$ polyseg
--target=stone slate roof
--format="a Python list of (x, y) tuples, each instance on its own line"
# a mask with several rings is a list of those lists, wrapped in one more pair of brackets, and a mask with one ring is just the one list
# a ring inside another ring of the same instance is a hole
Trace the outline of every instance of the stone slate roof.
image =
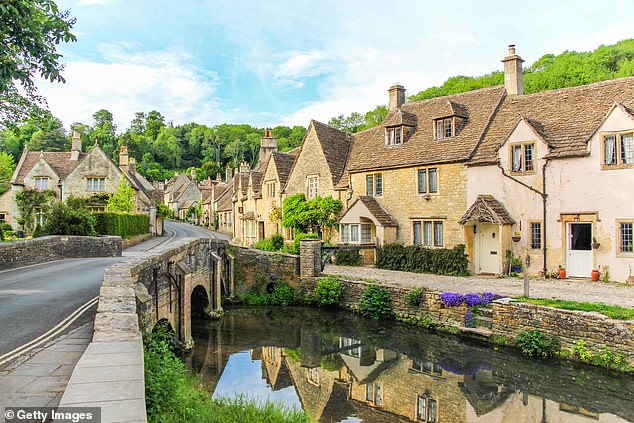
[(250, 177), (249, 173), (241, 173), (239, 176), (239, 180), (240, 186), (242, 193), (246, 195), (248, 191), (249, 183), (249, 179)]
[[(480, 141), (491, 118), (506, 93), (503, 87), (493, 87), (449, 96), (414, 102), (406, 103), (401, 106), (401, 111), (413, 114), (416, 118), (416, 128), (405, 143), (395, 146), (385, 146), (384, 126), (382, 125), (353, 135), (347, 170), (353, 172), (455, 161), (467, 161)], [(468, 115), (457, 136), (446, 139), (434, 139), (433, 120), (438, 117), (453, 115)]]
[(20, 185), (24, 184), (24, 178), (26, 175), (38, 161), (42, 155), (44, 159), (51, 167), (59, 177), (63, 181), (77, 166), (82, 160), (86, 157), (87, 153), (80, 153), (78, 161), (70, 160), (71, 152), (45, 152), (25, 151), (22, 156), (15, 170), (11, 183)]
[(281, 185), (284, 186), (286, 183), (290, 174), (292, 167), (297, 156), (287, 153), (282, 153), (274, 152), (272, 156), (277, 170), (279, 180)]
[(344, 132), (314, 120), (310, 121), (313, 126), (329, 167), (333, 182), (335, 186), (343, 174), (347, 159), (350, 146), (350, 136)]
[(251, 180), (252, 188), (255, 194), (260, 193), (261, 193), (262, 187), (263, 177), (264, 173), (262, 172), (256, 171), (252, 171), (251, 174)]
[(460, 224), (463, 225), (470, 221), (495, 223), (503, 225), (511, 225), (515, 223), (514, 219), (510, 215), (503, 205), (491, 195), (487, 194), (481, 194), (476, 199), (473, 204), (459, 221)]
[(374, 197), (368, 196), (360, 196), (352, 204), (349, 209), (356, 204), (357, 201), (360, 201), (376, 219), (380, 222), (383, 227), (398, 227), (398, 224), (394, 218), (386, 211), (382, 207), (376, 200)]
[(412, 114), (414, 113), (405, 112), (399, 109), (389, 112), (383, 122), (383, 127), (388, 127), (404, 125), (409, 126), (415, 126), (417, 121), (416, 115)]
[(497, 162), (497, 151), (506, 140), (522, 117), (526, 118), (551, 147), (548, 157), (559, 158), (587, 155), (587, 143), (593, 134), (599, 127), (615, 103), (621, 103), (627, 111), (634, 109), (634, 76), (581, 86), (561, 89), (532, 94), (506, 97), (470, 164), (491, 164)]
[(232, 199), (233, 189), (233, 185), (227, 185), (226, 189), (221, 193), (217, 200), (217, 211), (220, 212), (232, 211), (232, 207), (233, 203)]

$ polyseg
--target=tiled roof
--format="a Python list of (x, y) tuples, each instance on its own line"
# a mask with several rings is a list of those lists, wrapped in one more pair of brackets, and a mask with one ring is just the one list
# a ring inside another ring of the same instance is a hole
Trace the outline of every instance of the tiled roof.
[(44, 159), (51, 167), (59, 177), (63, 180), (73, 171), (82, 160), (86, 157), (87, 153), (80, 153), (79, 160), (70, 160), (71, 152), (45, 152), (25, 151), (24, 155), (24, 160), (20, 160), (18, 167), (14, 173), (14, 177), (11, 182), (15, 184), (24, 184), (24, 178), (37, 162), (42, 154)]
[(252, 171), (251, 174), (251, 178), (252, 190), (256, 193), (261, 192), (262, 188), (263, 172), (256, 171)]
[(491, 195), (485, 194), (481, 194), (476, 199), (472, 205), (467, 211), (464, 216), (460, 219), (459, 223), (463, 225), (470, 221), (495, 223), (499, 225), (511, 225), (515, 223), (514, 219), (510, 215), (501, 203)]
[(397, 221), (386, 211), (382, 207), (376, 200), (374, 197), (366, 196), (360, 196), (350, 207), (350, 208), (358, 201), (364, 204), (364, 205), (373, 216), (380, 222), (382, 226), (387, 227), (397, 227), (398, 225)]
[(240, 176), (240, 186), (242, 193), (246, 195), (248, 191), (249, 184), (249, 180), (250, 176), (249, 173), (240, 173), (239, 178)]
[(399, 109), (389, 112), (383, 122), (383, 126), (387, 127), (404, 125), (409, 126), (415, 126), (417, 121), (416, 115), (412, 113), (406, 112)]
[(277, 170), (279, 181), (283, 187), (287, 181), (294, 162), (297, 156), (286, 153), (281, 153), (275, 152), (272, 156)]
[(233, 203), (232, 201), (233, 187), (232, 185), (228, 185), (224, 191), (219, 195), (217, 202), (217, 212), (224, 211), (222, 212), (228, 211), (232, 211), (232, 207)]
[(567, 157), (587, 154), (587, 142), (600, 125), (613, 105), (620, 102), (626, 110), (634, 108), (634, 76), (581, 86), (561, 89), (526, 95), (510, 96), (506, 97), (470, 164), (485, 164), (497, 162), (497, 150), (507, 139), (519, 121), (523, 117), (538, 125), (533, 126), (551, 147), (550, 157)]
[(321, 145), (332, 176), (333, 185), (336, 185), (343, 173), (348, 155), (350, 144), (349, 135), (344, 132), (314, 120), (311, 123), (315, 130), (318, 139)]
[[(384, 129), (382, 125), (353, 135), (349, 158), (348, 169), (352, 172), (386, 168), (465, 160), (469, 158), (480, 141), (483, 133), (505, 93), (504, 87), (493, 87), (444, 97), (402, 104), (401, 109), (405, 112), (415, 115), (417, 123), (414, 131), (404, 144), (393, 146), (385, 145)], [(468, 116), (456, 137), (441, 139), (434, 139), (433, 120), (442, 114), (451, 115), (455, 113)]]

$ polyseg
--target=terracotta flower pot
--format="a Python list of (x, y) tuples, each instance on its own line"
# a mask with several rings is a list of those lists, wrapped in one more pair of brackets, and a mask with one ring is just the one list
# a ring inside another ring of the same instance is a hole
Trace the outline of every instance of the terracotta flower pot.
[(566, 279), (566, 270), (564, 269), (559, 269), (559, 279)]
[(595, 282), (599, 280), (599, 278), (600, 272), (597, 270), (592, 270), (591, 275), (592, 281)]

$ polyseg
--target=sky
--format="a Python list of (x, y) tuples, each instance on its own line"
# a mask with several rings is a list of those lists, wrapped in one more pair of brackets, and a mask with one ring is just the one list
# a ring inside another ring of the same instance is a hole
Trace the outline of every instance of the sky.
[(258, 127), (308, 125), (311, 118), (323, 122), (341, 114), (364, 113), (388, 101), (387, 89), (395, 82), (402, 83), (410, 96), (456, 75), (477, 76), (501, 69), (508, 44), (515, 44), (527, 67), (548, 52), (558, 54), (565, 50), (587, 51), (633, 37), (631, 20), (634, 13), (634, 0), (533, 0), (526, 2), (475, 0), (397, 0), (392, 2), (369, 0), (228, 0), (56, 0), (60, 9), (67, 10), (78, 20), (72, 30), (78, 41), (57, 47), (63, 56), (65, 85), (39, 81), (39, 92), (47, 98), (51, 112), (68, 127), (73, 122), (93, 124), (92, 114), (101, 108), (111, 111), (120, 133), (128, 128), (135, 112), (157, 110), (176, 125), (191, 122), (212, 126), (223, 123), (246, 123)]

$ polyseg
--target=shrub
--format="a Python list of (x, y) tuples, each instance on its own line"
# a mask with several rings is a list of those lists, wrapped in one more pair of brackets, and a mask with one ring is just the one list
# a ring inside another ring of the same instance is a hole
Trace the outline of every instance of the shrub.
[(349, 266), (358, 266), (362, 265), (363, 260), (359, 250), (338, 250), (335, 255), (335, 259), (336, 265)]
[(43, 236), (43, 230), (40, 224), (36, 224), (36, 225), (32, 234), (32, 238), (37, 238)]
[(260, 241), (256, 243), (252, 246), (253, 248), (265, 251), (274, 251), (272, 252), (280, 251), (284, 246), (284, 238), (281, 234), (276, 234), (268, 238)]
[(295, 237), (293, 244), (287, 244), (282, 247), (281, 252), (289, 254), (299, 255), (300, 245), (300, 241), (303, 239), (317, 239), (319, 238), (318, 234), (312, 233), (308, 233), (298, 232)]
[(12, 231), (12, 228), (10, 224), (3, 222), (4, 223), (0, 223), (0, 232), (8, 231)]
[(427, 273), (460, 276), (465, 276), (469, 274), (468, 267), (468, 259), (466, 254), (464, 245), (459, 245), (451, 249), (433, 249), (417, 245), (412, 245), (406, 246), (402, 244), (394, 243), (396, 244), (387, 244), (378, 248), (377, 255), (376, 267), (391, 270), (399, 270), (411, 272)]
[(47, 215), (47, 219), (43, 228), (38, 232), (38, 236), (43, 235), (65, 235), (88, 236), (96, 236), (95, 225), (95, 219), (93, 215), (85, 209), (81, 208), (73, 208), (60, 202), (53, 205)]
[(575, 357), (581, 361), (587, 363), (591, 361), (592, 357), (592, 353), (587, 350), (584, 340), (580, 340), (575, 342), (571, 349), (573, 357)]
[(273, 291), (270, 295), (270, 304), (275, 305), (287, 306), (292, 305), (296, 303), (296, 295), (294, 290), (285, 282), (280, 282), (275, 284)]
[(555, 357), (560, 353), (561, 345), (559, 338), (555, 336), (551, 337), (540, 331), (533, 330), (531, 331), (521, 331), (516, 338), (516, 346), (526, 355), (532, 357), (551, 358)]
[(335, 277), (326, 277), (328, 278), (321, 279), (317, 282), (315, 290), (315, 299), (319, 306), (333, 306), (339, 304), (342, 296), (342, 283)]
[(338, 360), (337, 359), (335, 355), (327, 355), (329, 356), (324, 356), (321, 360), (320, 365), (322, 369), (332, 372), (333, 371), (337, 371), (341, 369), (342, 367), (342, 363)]
[(391, 299), (386, 288), (376, 285), (369, 285), (362, 293), (359, 301), (357, 305), (359, 313), (363, 316), (377, 320), (382, 319), (388, 319), (393, 316)]
[(96, 221), (95, 229), (99, 235), (113, 235), (120, 236), (124, 238), (128, 238), (140, 234), (149, 233), (149, 216), (142, 214), (136, 214), (117, 212), (99, 212), (94, 214)]
[(421, 288), (413, 288), (408, 292), (406, 296), (407, 302), (411, 305), (416, 306), (420, 305), (421, 302), (425, 294), (425, 290)]

